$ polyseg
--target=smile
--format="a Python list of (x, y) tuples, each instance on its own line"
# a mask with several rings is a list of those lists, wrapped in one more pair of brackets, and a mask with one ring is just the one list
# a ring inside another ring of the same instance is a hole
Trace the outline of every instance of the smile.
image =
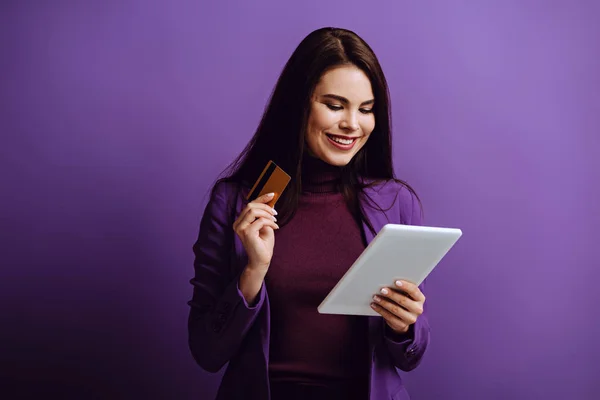
[(329, 134), (326, 134), (328, 138), (329, 143), (336, 147), (336, 148), (344, 150), (349, 150), (353, 148), (355, 143), (356, 143), (358, 138), (346, 138)]

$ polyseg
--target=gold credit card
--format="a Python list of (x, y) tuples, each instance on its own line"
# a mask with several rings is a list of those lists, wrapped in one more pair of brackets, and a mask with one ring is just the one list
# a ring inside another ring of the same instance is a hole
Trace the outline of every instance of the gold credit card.
[(268, 163), (259, 177), (247, 197), (247, 201), (252, 201), (261, 196), (268, 193), (273, 193), (275, 194), (272, 200), (267, 203), (270, 207), (273, 207), (283, 192), (290, 181), (291, 177), (272, 161)]

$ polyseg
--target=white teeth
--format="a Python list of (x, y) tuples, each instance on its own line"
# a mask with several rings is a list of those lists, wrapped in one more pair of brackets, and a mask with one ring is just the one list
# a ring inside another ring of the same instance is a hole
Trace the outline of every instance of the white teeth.
[(349, 145), (353, 143), (354, 139), (345, 139), (334, 137), (330, 137), (332, 140), (338, 143), (345, 145)]

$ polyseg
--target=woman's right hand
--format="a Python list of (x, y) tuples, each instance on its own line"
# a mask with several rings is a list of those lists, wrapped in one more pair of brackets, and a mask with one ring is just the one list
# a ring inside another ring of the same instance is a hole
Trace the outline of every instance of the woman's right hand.
[(247, 268), (258, 271), (266, 272), (270, 264), (273, 255), (274, 243), (274, 231), (280, 227), (276, 224), (276, 211), (266, 204), (273, 199), (274, 193), (264, 195), (249, 203), (242, 211), (236, 220), (233, 225), (233, 229), (240, 239), (245, 249), (248, 256), (248, 264)]

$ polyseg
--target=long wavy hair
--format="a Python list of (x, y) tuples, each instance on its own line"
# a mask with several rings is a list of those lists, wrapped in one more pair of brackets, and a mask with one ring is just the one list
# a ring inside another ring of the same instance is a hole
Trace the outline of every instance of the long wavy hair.
[(395, 177), (392, 158), (392, 144), (389, 90), (384, 74), (377, 58), (370, 46), (354, 32), (346, 29), (327, 27), (313, 31), (300, 42), (283, 69), (268, 102), (261, 120), (253, 136), (244, 149), (225, 171), (225, 176), (217, 181), (235, 182), (250, 187), (258, 177), (268, 161), (272, 160), (291, 176), (292, 180), (278, 201), (278, 223), (282, 226), (292, 218), (297, 209), (299, 196), (302, 192), (302, 162), (306, 149), (305, 137), (310, 109), (310, 99), (317, 84), (324, 73), (335, 67), (343, 65), (354, 65), (363, 71), (370, 80), (375, 100), (374, 107), (375, 127), (365, 145), (342, 170), (340, 190), (357, 221), (366, 223), (371, 232), (375, 232), (358, 199), (367, 187), (385, 181), (393, 180), (403, 185), (416, 195), (411, 186)]

